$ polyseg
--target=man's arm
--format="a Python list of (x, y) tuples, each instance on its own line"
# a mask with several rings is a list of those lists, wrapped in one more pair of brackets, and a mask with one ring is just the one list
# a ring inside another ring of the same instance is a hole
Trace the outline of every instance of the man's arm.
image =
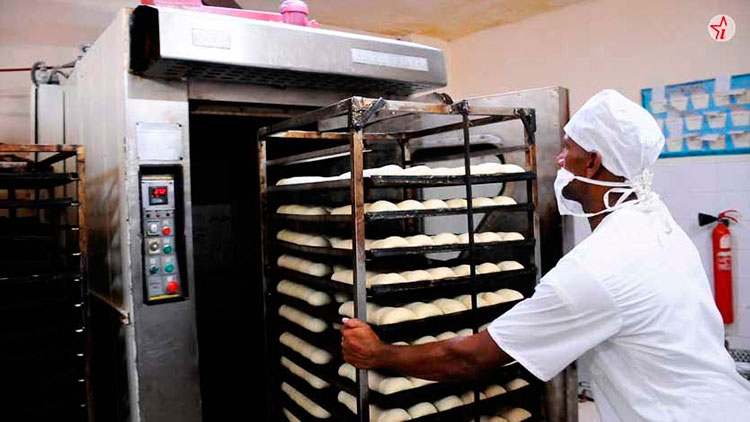
[(382, 342), (367, 324), (357, 319), (345, 319), (341, 329), (342, 335), (342, 347), (344, 359), (356, 367), (366, 369), (387, 369), (408, 376), (438, 381), (469, 379), (475, 379), (513, 360), (510, 356), (501, 350), (486, 331), (471, 336), (459, 337), (448, 340), (435, 342), (417, 346), (395, 346)]

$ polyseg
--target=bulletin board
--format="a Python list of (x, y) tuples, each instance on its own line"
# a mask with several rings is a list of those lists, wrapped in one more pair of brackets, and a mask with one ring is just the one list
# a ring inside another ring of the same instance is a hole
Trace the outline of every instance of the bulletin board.
[(666, 138), (665, 148), (659, 158), (710, 155), (737, 154), (750, 154), (750, 74), (734, 75), (723, 75), (712, 79), (644, 89), (641, 90), (642, 104), (655, 118)]

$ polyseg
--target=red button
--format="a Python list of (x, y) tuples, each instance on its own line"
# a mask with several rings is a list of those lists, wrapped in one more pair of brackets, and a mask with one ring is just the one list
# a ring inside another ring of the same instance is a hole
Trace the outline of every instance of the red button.
[(168, 235), (171, 234), (171, 228), (169, 227), (163, 227), (162, 232), (164, 235)]
[(179, 289), (179, 284), (175, 281), (173, 280), (166, 283), (166, 292), (170, 294), (174, 294), (178, 293)]

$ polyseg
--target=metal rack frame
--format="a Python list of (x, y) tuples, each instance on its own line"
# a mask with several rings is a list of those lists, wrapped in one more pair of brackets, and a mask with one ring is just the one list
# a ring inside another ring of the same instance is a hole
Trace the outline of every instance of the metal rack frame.
[[(539, 219), (535, 209), (537, 202), (535, 131), (535, 110), (525, 108), (477, 107), (466, 101), (450, 104), (436, 104), (357, 97), (352, 97), (327, 107), (309, 112), (261, 129), (258, 134), (258, 166), (260, 178), (260, 198), (262, 222), (263, 288), (265, 298), (270, 296), (271, 277), (280, 270), (273, 271), (270, 259), (272, 237), (269, 230), (271, 219), (321, 223), (351, 223), (353, 244), (351, 250), (325, 250), (277, 242), (281, 247), (306, 253), (319, 253), (329, 256), (350, 257), (354, 276), (353, 286), (334, 286), (334, 290), (353, 290), (355, 317), (366, 320), (366, 299), (379, 293), (365, 286), (366, 262), (382, 256), (410, 253), (406, 250), (385, 250), (381, 253), (365, 250), (365, 226), (368, 222), (386, 219), (418, 218), (439, 215), (466, 215), (469, 244), (450, 247), (411, 248), (413, 253), (424, 254), (446, 250), (467, 252), (470, 269), (469, 284), (471, 288), (472, 312), (477, 310), (478, 277), (475, 271), (477, 249), (493, 245), (474, 244), (474, 214), (492, 211), (513, 211), (526, 213), (533, 238), (503, 247), (536, 247), (533, 261), (538, 264), (539, 257), (537, 239), (539, 231)], [(464, 158), (464, 176), (393, 176), (363, 177), (365, 150), (384, 142), (396, 142), (400, 147), (403, 158), (411, 140), (447, 132), (461, 130), (463, 139), (463, 153), (449, 158)], [(527, 173), (489, 176), (471, 176), (470, 161), (472, 157), (498, 154), (498, 150), (471, 151), (470, 128), (496, 123), (519, 120), (524, 126), (524, 145), (502, 148), (500, 152), (524, 151)], [(390, 187), (418, 188), (435, 186), (466, 186), (467, 209), (444, 211), (413, 211), (365, 214), (364, 209), (365, 190)], [(352, 212), (350, 216), (272, 216), (269, 207), (269, 195), (299, 192), (315, 189), (324, 190), (349, 189)], [(349, 155), (351, 179), (309, 184), (278, 186), (268, 186), (268, 169), (334, 157)], [(525, 181), (528, 203), (510, 207), (474, 208), (471, 200), (473, 185), (484, 183), (502, 183), (512, 181)], [(460, 117), (461, 121), (424, 129), (393, 132), (373, 132), (368, 130), (375, 123), (381, 123), (391, 119), (422, 115), (439, 115)], [(274, 159), (267, 160), (267, 144), (276, 140), (293, 140), (300, 143), (312, 144), (316, 141), (337, 141), (343, 144)], [(370, 397), (366, 371), (358, 369), (356, 390), (359, 421), (369, 422), (368, 405)], [(346, 117), (346, 129), (333, 131), (312, 131), (299, 129), (335, 117)], [(275, 320), (276, 316), (269, 314), (266, 299), (264, 313), (266, 318), (265, 335), (269, 346), (274, 339), (269, 337), (268, 321)], [(479, 418), (480, 407), (478, 393), (475, 388), (475, 411), (461, 416)], [(310, 278), (311, 285), (323, 287), (325, 280)], [(534, 265), (534, 284), (538, 277), (538, 265)], [(472, 323), (473, 331), (477, 330), (478, 324)]]
[[(70, 377), (76, 377), (86, 401), (75, 410), (71, 410), (71, 404), (37, 402), (33, 412), (46, 412), (68, 419), (74, 413), (83, 420), (92, 420), (91, 387), (89, 380), (89, 339), (85, 273), (87, 247), (85, 185), (85, 148), (78, 145), (22, 145), (0, 144), (0, 153), (5, 159), (0, 162), (0, 190), (8, 191), (6, 198), (0, 201), (0, 209), (5, 210), (8, 223), (18, 220), (17, 227), (9, 232), (0, 233), (0, 238), (9, 245), (25, 241), (40, 241), (51, 237), (50, 250), (35, 253), (35, 265), (23, 268), (19, 264), (0, 275), (0, 287), (11, 289), (22, 298), (20, 303), (10, 303), (15, 310), (17, 336), (27, 336), (26, 330), (37, 330), (36, 336), (47, 338), (47, 343), (29, 338), (22, 341), (26, 352), (17, 356), (28, 361), (25, 376), (41, 376), (53, 388), (69, 387)], [(56, 342), (54, 352), (42, 349), (50, 341)], [(56, 308), (54, 321), (41, 311), (49, 311)], [(21, 219), (34, 219), (34, 224), (20, 223)], [(66, 250), (56, 251), (58, 245)]]

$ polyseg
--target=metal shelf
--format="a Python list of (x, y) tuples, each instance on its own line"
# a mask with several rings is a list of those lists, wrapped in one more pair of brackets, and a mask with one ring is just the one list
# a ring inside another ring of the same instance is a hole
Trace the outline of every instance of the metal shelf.
[(78, 173), (0, 173), (0, 189), (39, 189), (52, 188), (65, 185), (80, 180)]
[(31, 209), (52, 208), (61, 208), (73, 206), (78, 206), (79, 204), (70, 198), (57, 198), (55, 199), (23, 200), (0, 200), (0, 209), (12, 209), (27, 208)]

